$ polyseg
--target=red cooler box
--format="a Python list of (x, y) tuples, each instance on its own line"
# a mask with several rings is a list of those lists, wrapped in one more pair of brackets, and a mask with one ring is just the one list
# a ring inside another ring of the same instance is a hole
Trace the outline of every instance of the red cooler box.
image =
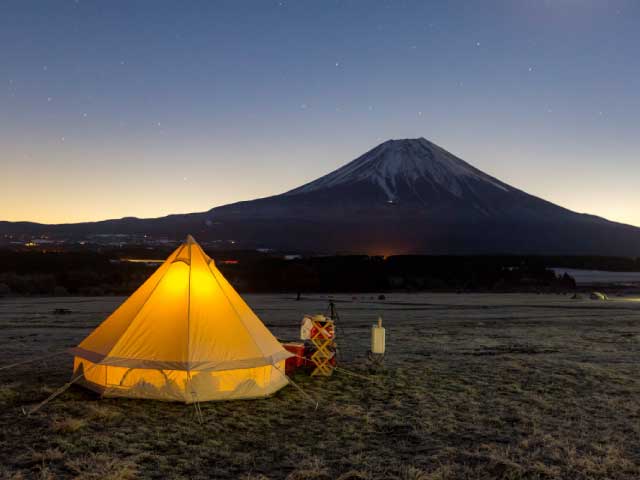
[(287, 358), (285, 365), (285, 370), (287, 375), (291, 375), (299, 368), (305, 365), (306, 361), (304, 357), (305, 355), (305, 347), (304, 343), (300, 342), (290, 342), (288, 343), (282, 343), (283, 347), (288, 351), (292, 353), (297, 356)]

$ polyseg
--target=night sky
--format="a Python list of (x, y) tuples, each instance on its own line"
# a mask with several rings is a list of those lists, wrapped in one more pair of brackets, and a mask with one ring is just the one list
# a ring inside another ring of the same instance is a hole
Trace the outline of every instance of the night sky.
[(145, 217), (206, 210), (217, 205), (283, 192), (331, 171), (388, 138), (424, 137), (513, 186), (576, 210), (640, 226), (640, 26), (640, 2), (632, 0), (338, 1), (105, 1), (3, 0), (0, 9), (0, 219), (66, 222), (132, 216)]

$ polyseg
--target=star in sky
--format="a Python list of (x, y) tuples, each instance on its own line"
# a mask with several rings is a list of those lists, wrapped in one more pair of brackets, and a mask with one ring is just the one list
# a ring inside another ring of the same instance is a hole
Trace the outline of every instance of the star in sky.
[[(316, 155), (315, 143), (348, 132), (343, 141), (333, 143), (321, 159), (328, 164), (318, 167), (319, 158), (308, 159), (318, 175), (374, 143), (378, 138), (426, 136), (492, 172), (541, 195), (556, 195), (551, 199), (576, 209), (611, 215), (599, 209), (609, 197), (598, 202), (578, 190), (555, 189), (536, 173), (587, 141), (595, 144), (580, 161), (598, 167), (601, 156), (599, 137), (615, 138), (615, 161), (626, 171), (639, 168), (631, 152), (637, 151), (638, 138), (632, 127), (638, 124), (635, 49), (640, 35), (631, 22), (640, 12), (640, 2), (613, 0), (598, 8), (595, 2), (519, 2), (517, 7), (500, 0), (486, 0), (490, 6), (470, 3), (463, 12), (445, 2), (438, 7), (425, 2), (411, 2), (412, 8), (399, 7), (394, 0), (387, 0), (384, 8), (363, 2), (331, 2), (318, 8), (282, 0), (258, 3), (249, 12), (229, 2), (196, 9), (173, 7), (148, 10), (137, 4), (110, 12), (119, 21), (103, 22), (108, 7), (84, 1), (78, 9), (73, 1), (21, 7), (22, 2), (9, 2), (6, 15), (0, 15), (0, 30), (21, 49), (4, 58), (1, 70), (0, 145), (12, 152), (25, 148), (46, 150), (53, 142), (61, 161), (73, 162), (81, 152), (72, 147), (97, 141), (111, 144), (108, 152), (94, 147), (89, 154), (99, 160), (113, 152), (113, 169), (126, 165), (126, 159), (152, 147), (156, 163), (171, 163), (175, 157), (169, 133), (183, 135), (191, 157), (200, 159), (202, 150), (237, 149), (249, 172), (255, 160), (251, 150), (235, 140), (255, 131), (263, 132), (273, 156), (288, 162), (291, 148), (281, 155), (280, 125), (289, 121), (290, 137)], [(307, 180), (312, 174), (306, 168), (284, 180), (282, 175), (263, 179), (260, 195), (272, 193)], [(195, 195), (188, 202), (222, 204), (254, 193), (218, 190), (209, 197)], [(520, 169), (502, 169), (518, 141), (518, 149), (530, 153), (518, 159)], [(544, 152), (534, 139), (516, 133), (537, 130), (545, 137)], [(49, 175), (58, 175), (54, 167), (38, 157), (39, 167)], [(216, 164), (198, 160), (195, 167), (207, 173)], [(549, 129), (533, 112), (567, 130)], [(199, 206), (167, 204), (162, 207), (189, 211)], [(149, 200), (144, 208), (154, 212), (160, 202)], [(538, 154), (545, 155), (540, 166), (528, 160)], [(305, 31), (295, 43), (286, 43), (292, 34)], [(46, 42), (54, 37), (59, 48), (50, 49)], [(11, 155), (1, 151), (0, 157), (9, 164)], [(114, 128), (91, 129), (99, 122)], [(16, 175), (9, 180), (17, 185), (24, 180)], [(0, 206), (12, 203), (0, 194)], [(161, 182), (166, 169), (155, 169)], [(141, 140), (147, 134), (157, 146)], [(35, 14), (40, 22), (25, 21)], [(234, 48), (206, 48), (228, 44)], [(53, 188), (50, 195), (64, 198)], [(263, 137), (249, 135), (256, 143)], [(515, 122), (505, 131), (507, 120)]]

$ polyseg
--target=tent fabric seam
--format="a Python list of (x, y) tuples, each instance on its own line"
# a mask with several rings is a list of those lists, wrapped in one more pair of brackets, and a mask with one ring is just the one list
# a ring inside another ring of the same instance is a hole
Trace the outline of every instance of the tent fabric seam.
[[(67, 350), (73, 355), (101, 366), (146, 369), (162, 369), (186, 371), (187, 362), (149, 360), (104, 356), (95, 352), (89, 351), (79, 347), (75, 347)], [(256, 357), (242, 360), (234, 360), (221, 362), (205, 361), (201, 361), (196, 364), (191, 364), (190, 370), (199, 371), (220, 371), (271, 366), (294, 355), (283, 349), (283, 351), (269, 356)]]
[(255, 345), (264, 358), (267, 358), (263, 350), (258, 343), (251, 333), (250, 329), (248, 328), (243, 319), (231, 301), (228, 297), (226, 292), (222, 287), (215, 273), (211, 268), (210, 263), (207, 263), (207, 267), (214, 278), (219, 287), (222, 294), (226, 300), (233, 310), (236, 316)]
[(189, 241), (188, 246), (189, 269), (188, 284), (188, 290), (187, 313), (187, 317), (186, 354), (187, 372), (189, 372), (190, 354), (190, 325), (191, 303), (191, 288), (192, 266), (192, 243)]
[(159, 285), (165, 277), (167, 272), (164, 273), (159, 279), (154, 286), (145, 300), (130, 321), (125, 329), (123, 330), (118, 339), (109, 350), (105, 357), (109, 356), (121, 342), (126, 335), (128, 331), (137, 318), (140, 313)]

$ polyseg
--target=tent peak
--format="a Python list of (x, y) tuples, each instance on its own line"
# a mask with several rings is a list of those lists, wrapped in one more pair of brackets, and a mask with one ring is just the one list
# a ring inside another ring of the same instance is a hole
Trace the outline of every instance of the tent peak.
[(189, 244), (195, 244), (197, 243), (194, 238), (191, 234), (188, 234), (186, 238), (184, 243)]

